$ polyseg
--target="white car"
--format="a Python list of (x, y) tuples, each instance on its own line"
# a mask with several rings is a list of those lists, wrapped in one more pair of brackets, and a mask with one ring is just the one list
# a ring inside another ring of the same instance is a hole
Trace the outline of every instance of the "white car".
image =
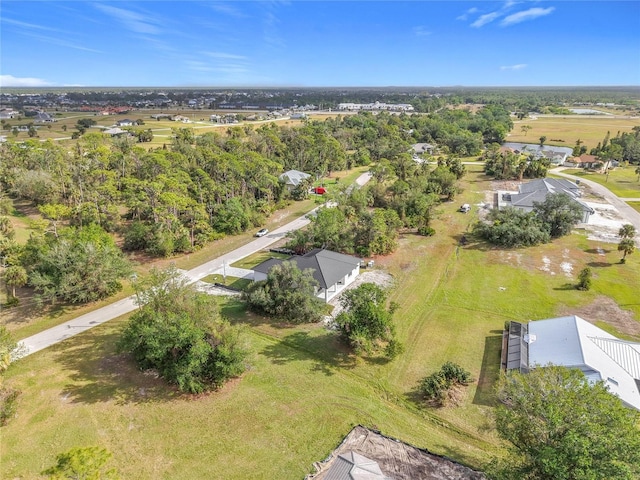
[(262, 237), (268, 234), (269, 230), (265, 228), (258, 231), (255, 235), (257, 237)]

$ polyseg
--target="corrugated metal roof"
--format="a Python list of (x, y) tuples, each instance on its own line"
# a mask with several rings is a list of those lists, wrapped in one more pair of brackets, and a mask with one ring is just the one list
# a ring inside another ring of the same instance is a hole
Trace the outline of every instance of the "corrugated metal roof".
[(640, 389), (636, 380), (640, 380), (640, 344), (621, 340), (577, 316), (569, 316), (532, 322), (528, 324), (530, 334), (535, 335), (535, 341), (529, 344), (529, 367), (551, 364), (581, 369), (591, 381), (602, 379), (610, 391), (620, 397), (625, 404), (640, 410)]
[(598, 337), (587, 337), (635, 379), (640, 379), (640, 344), (633, 344), (628, 342)]

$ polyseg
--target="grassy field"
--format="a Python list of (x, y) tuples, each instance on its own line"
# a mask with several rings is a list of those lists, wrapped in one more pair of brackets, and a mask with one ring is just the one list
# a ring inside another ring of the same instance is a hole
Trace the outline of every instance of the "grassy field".
[(610, 171), (608, 176), (602, 173), (598, 173), (581, 169), (569, 169), (562, 171), (565, 173), (582, 177), (600, 184), (611, 190), (614, 194), (621, 198), (640, 198), (640, 182), (638, 182), (638, 176), (635, 172), (637, 166), (633, 165), (632, 166), (618, 167)]
[[(538, 143), (541, 136), (547, 136), (546, 144), (560, 146), (574, 147), (576, 142), (579, 138), (588, 149), (595, 148), (598, 143), (602, 141), (608, 130), (613, 138), (619, 132), (630, 132), (634, 126), (640, 126), (640, 117), (620, 118), (584, 116), (544, 116), (533, 119), (525, 119), (521, 121), (514, 121), (514, 127), (506, 140), (512, 142)], [(526, 133), (522, 131), (523, 124), (532, 127)]]
[[(360, 423), (478, 468), (501, 449), (491, 424), (492, 390), (498, 372), (501, 331), (505, 320), (530, 320), (587, 311), (606, 297), (624, 309), (634, 325), (640, 321), (637, 287), (640, 282), (640, 259), (635, 253), (621, 266), (615, 246), (592, 242), (579, 233), (550, 244), (524, 250), (501, 250), (474, 243), (461, 247), (459, 241), (473, 221), (489, 180), (473, 165), (456, 202), (445, 204), (433, 225), (437, 233), (431, 238), (405, 234), (395, 254), (376, 258), (376, 267), (390, 271), (396, 283), (390, 298), (401, 305), (395, 316), (406, 351), (392, 362), (352, 357), (335, 334), (317, 325), (288, 327), (245, 312), (240, 302), (227, 301), (221, 309), (233, 321), (246, 324), (253, 354), (247, 374), (215, 393), (198, 396), (180, 395), (153, 376), (139, 372), (127, 357), (116, 353), (115, 347), (124, 319), (115, 320), (13, 364), (6, 382), (22, 390), (17, 417), (2, 431), (1, 478), (37, 478), (37, 473), (53, 462), (55, 454), (77, 445), (100, 445), (109, 449), (124, 478), (155, 479), (194, 478), (255, 479), (299, 479), (312, 470), (312, 463), (326, 457), (353, 425)], [(477, 381), (468, 387), (460, 406), (440, 409), (424, 409), (414, 394), (417, 381), (450, 359), (471, 371)], [(575, 290), (577, 272), (587, 264), (594, 268), (594, 286), (588, 293)], [(590, 316), (616, 334), (622, 325), (613, 323), (611, 311)], [(459, 202), (474, 205), (470, 215), (456, 212)]]

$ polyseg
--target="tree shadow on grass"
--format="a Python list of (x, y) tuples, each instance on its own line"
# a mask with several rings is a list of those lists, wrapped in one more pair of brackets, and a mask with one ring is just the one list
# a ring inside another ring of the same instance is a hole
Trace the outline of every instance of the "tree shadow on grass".
[(69, 382), (63, 389), (61, 395), (64, 401), (76, 403), (95, 403), (113, 401), (119, 404), (168, 401), (182, 395), (177, 389), (169, 385), (155, 374), (140, 371), (130, 355), (117, 353), (115, 346), (120, 337), (120, 331), (113, 328), (97, 328), (50, 347), (55, 353), (55, 361), (63, 366)]
[(570, 283), (566, 283), (558, 287), (554, 287), (554, 290), (559, 291), (570, 291), (575, 290), (577, 289), (576, 284)]
[(485, 345), (482, 363), (480, 373), (477, 382), (477, 388), (472, 403), (477, 405), (494, 406), (495, 395), (493, 390), (495, 383), (499, 376), (500, 368), (502, 341), (502, 335), (493, 335), (485, 337)]
[(271, 345), (264, 348), (260, 353), (269, 358), (272, 363), (279, 365), (297, 361), (313, 361), (312, 371), (321, 372), (328, 376), (332, 376), (337, 368), (353, 368), (356, 363), (356, 358), (340, 340), (336, 334), (328, 332), (313, 337), (307, 332), (296, 332)]
[(611, 250), (607, 250), (599, 248), (595, 248), (590, 249), (586, 249), (585, 251), (586, 253), (602, 255), (606, 254), (611, 252)]
[(590, 262), (586, 264), (590, 267), (597, 268), (609, 267), (613, 265), (612, 263), (606, 262)]

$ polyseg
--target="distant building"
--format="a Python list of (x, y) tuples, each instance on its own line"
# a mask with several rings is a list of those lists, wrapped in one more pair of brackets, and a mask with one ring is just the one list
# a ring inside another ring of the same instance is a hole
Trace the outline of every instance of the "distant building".
[(135, 122), (129, 119), (124, 119), (116, 122), (116, 126), (119, 127), (132, 126), (134, 123)]
[(523, 323), (512, 321), (503, 338), (502, 368), (508, 371), (515, 370), (526, 373), (535, 368), (542, 368), (548, 364), (580, 369), (591, 382), (603, 381), (611, 393), (617, 395), (626, 406), (640, 410), (640, 343), (621, 340), (579, 317), (575, 315)]
[(291, 190), (298, 186), (303, 181), (311, 177), (312, 176), (308, 174), (297, 170), (290, 170), (285, 172), (279, 176), (279, 180), (283, 181), (289, 190)]
[(414, 111), (414, 107), (409, 104), (390, 104), (378, 102), (365, 104), (351, 103), (342, 103), (338, 104), (338, 109), (348, 111), (399, 111), (401, 112)]
[(507, 142), (502, 145), (505, 150), (501, 149), (503, 151), (510, 151), (519, 154), (533, 155), (535, 159), (544, 157), (550, 159), (552, 164), (558, 165), (562, 165), (567, 158), (573, 153), (573, 149), (569, 147), (561, 147), (555, 146), (523, 143), (511, 142)]

